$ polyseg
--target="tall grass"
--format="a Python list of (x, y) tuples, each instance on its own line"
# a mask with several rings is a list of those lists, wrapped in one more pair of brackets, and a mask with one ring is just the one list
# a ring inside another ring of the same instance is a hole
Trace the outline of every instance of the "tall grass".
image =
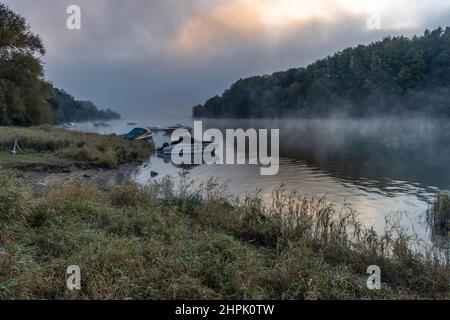
[(31, 155), (35, 153), (50, 153), (60, 158), (72, 160), (73, 163), (114, 168), (121, 164), (135, 160), (143, 159), (149, 155), (152, 149), (151, 145), (143, 141), (130, 142), (123, 139), (116, 135), (101, 135), (90, 133), (84, 133), (71, 131), (50, 126), (41, 126), (32, 128), (0, 127), (0, 151), (7, 152), (12, 148), (15, 136), (20, 136), (20, 144), (26, 155)]
[[(389, 233), (380, 235), (362, 225), (351, 210), (338, 210), (324, 199), (318, 200), (280, 189), (275, 191), (273, 204), (268, 205), (256, 196), (250, 196), (242, 201), (232, 199), (212, 182), (198, 189), (182, 188), (175, 190), (170, 179), (143, 187), (132, 184), (101, 190), (81, 182), (74, 182), (40, 197), (34, 196), (30, 186), (12, 172), (4, 172), (0, 182), (6, 187), (0, 189), (0, 222), (0, 298), (10, 299), (220, 299), (370, 299), (449, 298), (449, 271), (443, 262), (412, 250), (407, 235)], [(80, 265), (82, 274), (82, 291), (70, 293), (65, 286), (65, 270), (70, 265)], [(379, 265), (382, 271), (382, 290), (371, 291), (366, 288), (366, 268), (371, 265)]]
[[(427, 212), (426, 216), (426, 220), (428, 227), (431, 232), (432, 239), (442, 250), (446, 250), (447, 253), (447, 257), (450, 257), (450, 195), (446, 193), (437, 194), (433, 203), (431, 207)], [(450, 269), (450, 258), (448, 258), (447, 265)]]
[(434, 202), (431, 208), (427, 213), (427, 220), (433, 231), (437, 235), (444, 237), (449, 235), (450, 229), (450, 195), (445, 193), (437, 194)]

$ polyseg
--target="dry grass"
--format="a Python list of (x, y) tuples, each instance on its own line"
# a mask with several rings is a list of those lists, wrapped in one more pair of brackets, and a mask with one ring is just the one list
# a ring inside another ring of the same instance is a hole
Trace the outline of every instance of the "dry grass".
[[(324, 200), (317, 200), (281, 190), (275, 191), (273, 205), (266, 205), (257, 197), (248, 197), (245, 201), (237, 202), (224, 195), (212, 182), (193, 192), (184, 187), (175, 192), (170, 179), (144, 187), (129, 184), (106, 191), (78, 182), (53, 191), (41, 198), (33, 195), (32, 188), (13, 172), (1, 172), (0, 178), (0, 298), (7, 299), (217, 299), (368, 299), (449, 298), (449, 271), (443, 262), (415, 252), (410, 247), (410, 239), (404, 235), (379, 235), (361, 225), (350, 210), (338, 211)], [(65, 270), (70, 265), (80, 265), (82, 273), (82, 291), (70, 293), (65, 286)], [(366, 267), (375, 264), (381, 266), (383, 287), (379, 292), (366, 289)]]
[[(85, 133), (70, 131), (49, 126), (42, 126), (31, 128), (0, 127), (0, 165), (5, 167), (28, 168), (35, 166), (55, 168), (60, 167), (64, 168), (72, 164), (90, 166), (97, 166), (109, 168), (115, 168), (119, 165), (128, 162), (145, 158), (150, 154), (153, 147), (149, 144), (141, 141), (131, 142), (125, 140), (115, 135), (101, 135), (90, 133)], [(12, 147), (16, 135), (20, 136), (20, 144), (25, 153), (17, 156), (11, 155), (9, 151)]]
[(428, 222), (436, 233), (442, 236), (446, 236), (450, 230), (450, 195), (443, 193), (439, 193), (436, 197), (431, 209), (428, 212), (427, 218)]

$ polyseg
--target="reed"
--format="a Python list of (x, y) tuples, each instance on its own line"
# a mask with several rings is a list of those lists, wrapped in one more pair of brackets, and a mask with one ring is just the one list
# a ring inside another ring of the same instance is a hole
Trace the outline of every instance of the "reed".
[[(42, 196), (34, 194), (32, 187), (14, 171), (0, 171), (0, 298), (7, 299), (273, 299), (374, 299), (449, 298), (449, 271), (444, 262), (414, 251), (412, 247), (412, 238), (392, 231), (379, 235), (363, 226), (352, 211), (346, 208), (338, 209), (324, 199), (315, 199), (282, 189), (275, 190), (273, 203), (267, 204), (254, 194), (242, 200), (230, 198), (224, 190), (211, 181), (200, 188), (174, 188), (170, 179), (143, 187), (131, 183), (102, 190), (81, 181), (69, 183)], [(70, 265), (80, 265), (82, 274), (82, 291), (69, 292), (65, 286), (65, 269)], [(374, 264), (380, 266), (382, 273), (382, 290), (369, 291), (365, 284), (367, 279), (366, 268)]]
[(437, 237), (441, 237), (443, 238), (450, 237), (450, 195), (446, 193), (437, 194), (433, 203), (431, 207), (427, 212), (427, 221), (433, 233)]

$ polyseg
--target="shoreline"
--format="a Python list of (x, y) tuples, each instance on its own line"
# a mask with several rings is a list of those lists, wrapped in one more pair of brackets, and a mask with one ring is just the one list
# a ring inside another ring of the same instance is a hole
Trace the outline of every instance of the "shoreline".
[[(338, 300), (395, 299), (448, 299), (448, 268), (427, 255), (416, 253), (409, 236), (401, 234), (394, 240), (391, 230), (384, 234), (377, 234), (361, 225), (351, 211), (341, 215), (333, 205), (321, 200), (285, 193), (271, 206), (262, 205), (261, 199), (252, 196), (239, 204), (233, 203), (212, 186), (203, 188), (200, 193), (186, 193), (175, 189), (169, 181), (156, 184), (154, 188), (142, 187), (132, 183), (116, 186), (102, 190), (83, 175), (92, 172), (95, 178), (116, 178), (136, 168), (135, 163), (110, 170), (75, 170), (71, 174), (26, 172), (18, 176), (16, 172), (0, 171), (0, 197), (4, 202), (0, 218), (0, 243), (4, 248), (0, 265), (0, 283), (7, 284), (0, 289), (0, 297), (4, 299), (52, 299), (69, 300), (73, 299), (156, 300), (160, 299), (291, 300), (316, 299)], [(83, 276), (81, 290), (74, 292), (68, 291), (63, 280), (66, 268), (73, 265), (79, 266)], [(367, 281), (367, 267), (377, 265), (383, 273), (379, 290), (372, 290), (365, 285)], [(61, 187), (39, 195), (29, 181), (44, 179), (63, 182)], [(350, 230), (355, 230), (354, 237), (348, 238)]]
[[(51, 126), (45, 126), (24, 128), (0, 127), (0, 169), (14, 169), (29, 182), (36, 186), (38, 190), (44, 193), (52, 188), (61, 188), (69, 182), (79, 179), (103, 189), (111, 185), (122, 185), (129, 181), (138, 168), (153, 152), (154, 146), (149, 143), (140, 141), (129, 141), (117, 135), (104, 135), (71, 131)], [(10, 148), (15, 136), (19, 136), (20, 152), (12, 154)]]
[(46, 194), (51, 189), (58, 188), (62, 188), (63, 186), (76, 180), (81, 180), (84, 182), (93, 184), (100, 189), (106, 189), (112, 186), (121, 186), (131, 181), (133, 176), (142, 164), (142, 161), (135, 161), (120, 165), (116, 168), (111, 169), (105, 168), (84, 168), (77, 166), (72, 166), (66, 170), (52, 171), (24, 170), (17, 169), (23, 176), (25, 180), (33, 184), (41, 194)]

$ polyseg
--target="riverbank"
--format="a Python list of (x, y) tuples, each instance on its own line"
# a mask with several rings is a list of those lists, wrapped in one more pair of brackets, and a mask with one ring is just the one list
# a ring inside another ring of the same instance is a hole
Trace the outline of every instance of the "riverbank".
[[(27, 153), (54, 155), (59, 165), (51, 168), (30, 161), (30, 167), (0, 168), (0, 299), (318, 299), (449, 299), (449, 270), (443, 261), (431, 254), (423, 255), (415, 251), (413, 237), (396, 232), (395, 226), (382, 235), (364, 227), (351, 210), (341, 210), (327, 202), (280, 190), (274, 193), (273, 203), (268, 204), (255, 196), (237, 202), (212, 181), (197, 189), (191, 189), (189, 181), (176, 188), (170, 179), (152, 183), (144, 187), (131, 183), (128, 178), (145, 152), (132, 155), (141, 145), (124, 141), (116, 136), (102, 136), (69, 132), (65, 130), (44, 127), (17, 130)], [(81, 267), (82, 291), (67, 291), (65, 270), (70, 264)], [(378, 265), (382, 273), (382, 290), (368, 290), (367, 285), (367, 266)], [(70, 154), (84, 155), (86, 150), (104, 150), (119, 163), (112, 168), (102, 165), (99, 157), (69, 157)], [(3, 134), (7, 128), (0, 128), (3, 150), (7, 144)], [(6, 155), (3, 151), (4, 158), (15, 159), (15, 155)], [(68, 167), (59, 164), (70, 162)], [(122, 150), (120, 158), (116, 150)]]
[[(116, 135), (101, 135), (71, 131), (50, 126), (41, 126), (32, 128), (0, 127), (0, 168), (19, 170), (25, 180), (34, 184), (40, 191), (44, 193), (53, 188), (61, 188), (64, 184), (80, 179), (88, 183), (94, 184), (100, 188), (105, 188), (111, 185), (123, 184), (129, 181), (140, 164), (149, 157), (153, 150), (153, 146), (147, 142), (137, 141), (126, 141)], [(12, 153), (14, 142), (18, 137), (18, 144), (17, 153)]]
[[(237, 203), (224, 196), (213, 182), (196, 192), (185, 189), (175, 191), (169, 179), (142, 188), (132, 183), (101, 189), (90, 183), (77, 178), (45, 193), (39, 192), (16, 171), (2, 170), (0, 176), (0, 298), (5, 299), (298, 299), (449, 299), (449, 269), (432, 256), (417, 254), (412, 248), (412, 239), (402, 233), (395, 238), (392, 230), (382, 236), (362, 227), (351, 212), (341, 212), (325, 201), (306, 198), (293, 194), (279, 193), (270, 207), (256, 197)], [(74, 292), (68, 291), (65, 284), (65, 270), (70, 264), (81, 267), (82, 290)], [(382, 290), (368, 290), (366, 268), (371, 265), (379, 265), (382, 272)]]
[[(0, 167), (25, 171), (60, 172), (66, 172), (75, 167), (85, 169), (99, 168), (114, 169), (121, 165), (135, 161), (141, 161), (147, 158), (154, 149), (152, 145), (143, 141), (127, 141), (116, 135), (103, 135), (71, 131), (50, 126), (41, 126), (29, 128), (9, 127), (0, 127)], [(19, 148), (16, 154), (11, 153), (17, 136)]]
[(95, 185), (98, 189), (106, 189), (109, 187), (119, 185), (123, 185), (131, 181), (141, 162), (135, 162), (119, 165), (116, 169), (100, 168), (82, 168), (75, 166), (70, 167), (63, 170), (50, 172), (33, 170), (21, 171), (22, 178), (27, 181), (35, 185), (37, 190), (43, 194), (47, 193), (50, 189), (58, 189), (69, 183), (80, 180), (86, 183)]

